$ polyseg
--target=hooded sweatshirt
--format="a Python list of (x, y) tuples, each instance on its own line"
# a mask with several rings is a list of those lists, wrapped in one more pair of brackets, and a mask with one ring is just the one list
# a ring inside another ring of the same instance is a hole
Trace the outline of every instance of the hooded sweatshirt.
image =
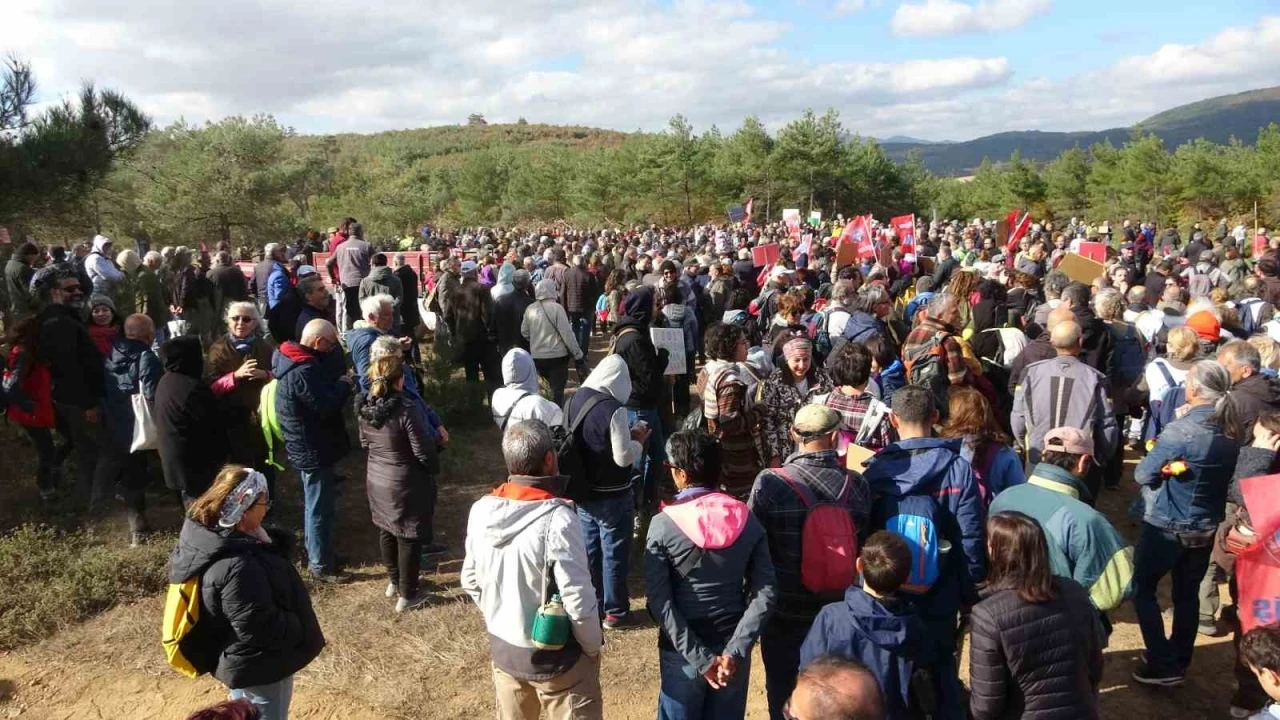
[[(481, 610), (485, 620), (494, 666), (517, 679), (539, 681), (556, 677), (574, 666), (582, 652), (595, 657), (603, 643), (597, 599), (592, 583), (582, 526), (573, 505), (552, 492), (563, 487), (566, 479), (558, 476), (542, 477), (513, 476), (493, 492), (474, 503), (469, 515), (465, 547), (466, 552), (460, 579), (463, 589)], [(528, 633), (553, 581), (572, 625), (571, 638), (561, 650), (540, 650), (534, 646)]]
[(898, 499), (909, 496), (931, 496), (937, 504), (940, 535), (951, 543), (951, 552), (941, 556), (939, 578), (930, 591), (917, 599), (917, 607), (925, 617), (944, 617), (958, 610), (963, 599), (975, 600), (974, 586), (986, 576), (985, 507), (970, 465), (960, 455), (960, 439), (944, 439), (929, 437), (902, 440), (882, 450), (868, 462), (865, 476), (874, 498), (872, 514), (873, 528), (882, 528)]
[(183, 491), (188, 497), (195, 498), (206, 490), (226, 458), (225, 423), (218, 403), (209, 387), (203, 380), (203, 358), (200, 339), (190, 336), (181, 336), (168, 341), (160, 348), (160, 358), (165, 370), (156, 387), (153, 411), (157, 432), (158, 449), (167, 485), (172, 489)]
[(926, 628), (909, 603), (893, 596), (877, 599), (855, 584), (846, 591), (843, 602), (829, 604), (819, 613), (800, 650), (800, 665), (802, 669), (820, 656), (829, 654), (860, 661), (876, 678), (886, 699), (886, 720), (908, 720), (908, 696), (911, 674), (917, 666), (924, 667), (932, 663), (932, 652)]
[(114, 284), (125, 279), (125, 275), (107, 253), (107, 247), (112, 241), (105, 236), (97, 235), (93, 240), (92, 249), (85, 259), (85, 270), (92, 283), (94, 294), (110, 295)]
[(709, 669), (715, 656), (727, 653), (742, 661), (750, 657), (752, 646), (777, 602), (777, 587), (764, 527), (744, 503), (728, 495), (705, 488), (693, 488), (680, 493), (653, 518), (648, 530), (644, 559), (647, 607), (659, 629), (659, 649), (678, 651), (700, 674)]
[(530, 341), (530, 355), (536, 359), (551, 359), (571, 356), (575, 359), (583, 359), (583, 352), (579, 347), (564, 309), (558, 302), (558, 287), (554, 281), (544, 279), (535, 286), (535, 302), (526, 308), (521, 326), (521, 334)]
[(495, 302), (508, 293), (514, 292), (513, 277), (516, 268), (510, 263), (505, 263), (499, 268), (496, 283), (490, 290), (491, 296)]
[(653, 314), (654, 298), (652, 289), (644, 285), (627, 293), (622, 306), (623, 316), (613, 331), (612, 353), (621, 357), (626, 362), (633, 390), (627, 402), (628, 407), (635, 409), (656, 409), (664, 383), (663, 376), (667, 363), (669, 351), (665, 348), (660, 350), (653, 345), (649, 332)]
[(539, 394), (538, 378), (532, 357), (524, 349), (514, 348), (507, 352), (502, 361), (502, 372), (505, 386), (495, 391), (490, 403), (493, 419), (501, 430), (523, 420), (537, 419), (551, 427), (563, 425), (563, 413), (559, 407)]
[[(566, 404), (566, 426), (578, 423), (574, 435), (582, 454), (582, 462), (590, 483), (590, 498), (607, 497), (629, 491), (631, 484), (631, 466), (643, 453), (643, 446), (631, 438), (628, 413), (624, 402), (632, 394), (631, 381), (626, 364), (619, 355), (608, 355), (594, 368), (579, 390)], [(603, 397), (602, 401), (595, 404), (579, 422), (578, 417), (589, 401), (597, 397)]]

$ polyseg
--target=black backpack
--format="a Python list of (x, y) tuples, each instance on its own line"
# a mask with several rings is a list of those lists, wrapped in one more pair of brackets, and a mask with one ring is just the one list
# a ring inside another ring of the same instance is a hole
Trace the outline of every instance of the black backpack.
[(565, 426), (557, 426), (552, 428), (553, 441), (559, 464), (559, 474), (568, 478), (566, 497), (576, 502), (589, 498), (591, 483), (586, 471), (581, 452), (576, 441), (577, 430), (591, 410), (598, 404), (606, 399), (606, 394), (600, 393), (587, 400), (576, 416), (571, 417), (569, 411), (570, 400), (566, 400), (563, 409), (563, 417), (570, 422)]
[(946, 359), (943, 343), (948, 336), (943, 332), (938, 332), (925, 344), (916, 349), (909, 355), (904, 353), (903, 359), (907, 384), (924, 386), (930, 389), (934, 396), (940, 415), (945, 419), (948, 407), (950, 384)]

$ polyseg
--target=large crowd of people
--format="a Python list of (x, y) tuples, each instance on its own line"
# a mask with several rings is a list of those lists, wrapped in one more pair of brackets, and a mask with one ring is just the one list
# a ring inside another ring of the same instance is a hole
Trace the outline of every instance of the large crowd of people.
[[(1248, 608), (1221, 607), (1220, 584), (1239, 597), (1230, 542), (1278, 529), (1253, 526), (1241, 479), (1273, 473), (1280, 448), (1280, 247), (1222, 222), (1181, 234), (1149, 223), (1036, 225), (1011, 244), (994, 222), (923, 223), (912, 239), (873, 225), (871, 251), (861, 252), (833, 226), (740, 225), (614, 230), (430, 229), (379, 248), (350, 217), (328, 234), (265, 247), (244, 272), (245, 250), (119, 252), (106, 236), (70, 250), (19, 244), (5, 268), (3, 311), (10, 349), (4, 387), (8, 418), (26, 431), (38, 457), (35, 484), (43, 501), (82, 500), (92, 513), (123, 501), (133, 545), (147, 541), (146, 468), (152, 450), (186, 515), (168, 572), (175, 587), (195, 581), (200, 620), (166, 641), (194, 673), (210, 672), (231, 689), (236, 711), (286, 718), (294, 677), (325, 645), (302, 578), (289, 560), (292, 533), (269, 514), (284, 467), (299, 478), (306, 571), (315, 583), (347, 580), (334, 533), (339, 462), (354, 450), (366, 453), (364, 482), (396, 613), (430, 601), (419, 579), (423, 559), (449, 551), (437, 534), (438, 455), (450, 439), (417, 374), (425, 347), (485, 388), (501, 447), (508, 475), (470, 509), (460, 584), (485, 617), (499, 718), (603, 718), (599, 657), (610, 633), (638, 624), (627, 579), (641, 576), (648, 616), (658, 628), (659, 718), (743, 718), (754, 646), (759, 642), (770, 718), (1100, 718), (1099, 683), (1114, 610), (1132, 601), (1145, 647), (1134, 683), (1175, 688), (1191, 673), (1196, 635), (1236, 634), (1239, 648), (1230, 717), (1266, 717), (1268, 697), (1280, 698), (1280, 630), (1265, 624), (1242, 634)], [(1120, 487), (1126, 454), (1135, 455), (1137, 543), (1132, 548), (1095, 504)], [(1171, 575), (1172, 631), (1168, 633), (1155, 588)], [(1084, 241), (1106, 248), (1103, 263), (1076, 263)], [(417, 244), (429, 259), (421, 276), (405, 253)], [(960, 683), (960, 645), (968, 638), (968, 690)], [(61, 480), (65, 459), (74, 458), (75, 482)]]

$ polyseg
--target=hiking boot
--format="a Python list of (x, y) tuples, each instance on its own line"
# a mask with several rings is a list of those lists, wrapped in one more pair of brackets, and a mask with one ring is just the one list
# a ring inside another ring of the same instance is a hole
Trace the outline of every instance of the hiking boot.
[(388, 583), (385, 592), (385, 597), (389, 599), (397, 597), (398, 592), (397, 587), (395, 583)]
[(1156, 673), (1145, 663), (1132, 673), (1133, 680), (1141, 684), (1157, 687), (1179, 687), (1185, 682), (1185, 675), (1181, 672)]
[(344, 573), (329, 571), (317, 572), (313, 570), (309, 572), (313, 581), (320, 584), (331, 585), (342, 584), (348, 581), (348, 576)]
[(397, 600), (395, 611), (397, 613), (402, 613), (419, 608), (427, 604), (430, 597), (429, 593), (419, 590), (413, 597), (409, 598), (402, 597)]
[(1198, 620), (1197, 633), (1204, 636), (1211, 637), (1217, 637), (1220, 633), (1216, 620), (1211, 617), (1207, 618), (1203, 617)]

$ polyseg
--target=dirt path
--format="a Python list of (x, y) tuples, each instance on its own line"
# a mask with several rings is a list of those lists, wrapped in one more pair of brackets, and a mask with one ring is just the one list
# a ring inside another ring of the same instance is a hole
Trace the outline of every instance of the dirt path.
[[(491, 426), (455, 435), (453, 448), (444, 454), (438, 525), (452, 552), (448, 559), (425, 571), (436, 595), (428, 609), (398, 616), (382, 593), (385, 583), (379, 563), (376, 531), (371, 527), (363, 489), (363, 458), (356, 452), (340, 467), (348, 479), (340, 487), (338, 549), (352, 564), (357, 580), (345, 586), (315, 588), (312, 596), (329, 644), (318, 660), (297, 676), (292, 717), (307, 720), (386, 718), (487, 718), (493, 715), (486, 637), (480, 615), (457, 588), (466, 517), (470, 503), (503, 478), (497, 430)], [(177, 718), (225, 697), (226, 689), (208, 677), (190, 681), (168, 670), (159, 647), (158, 627), (162, 598), (116, 608), (19, 652), (0, 654), (0, 718), (139, 720)], [(1230, 642), (1202, 638), (1185, 688), (1161, 692), (1135, 686), (1128, 680), (1143, 644), (1131, 609), (1127, 606), (1114, 616), (1115, 630), (1105, 660), (1102, 700), (1105, 718), (1185, 720), (1225, 717), (1232, 688)], [(638, 720), (654, 717), (658, 682), (656, 630), (650, 625), (610, 634), (602, 667), (607, 719)], [(1123, 516), (1134, 490), (1126, 480), (1124, 492), (1107, 494), (1099, 505), (1132, 541), (1137, 527)], [(300, 492), (295, 477), (282, 482), (282, 522), (299, 527)], [(762, 673), (758, 655), (753, 665), (748, 718), (766, 718)], [(642, 586), (632, 573), (633, 608), (643, 611)]]

